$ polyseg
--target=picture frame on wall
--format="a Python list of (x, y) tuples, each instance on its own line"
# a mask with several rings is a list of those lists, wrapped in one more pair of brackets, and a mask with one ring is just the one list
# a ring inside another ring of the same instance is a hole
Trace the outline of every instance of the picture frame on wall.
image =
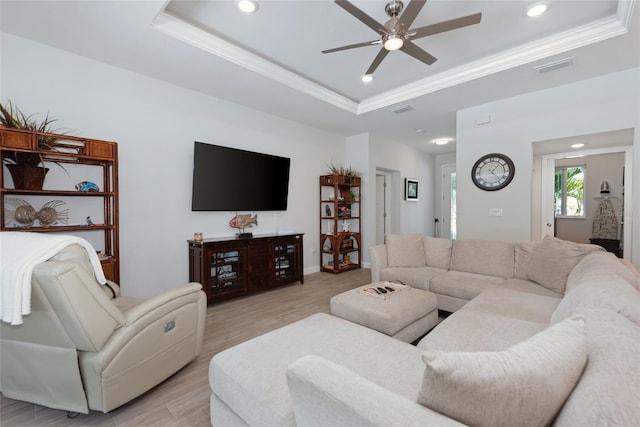
[(418, 184), (419, 184), (418, 180), (407, 178), (405, 178), (405, 200), (410, 201), (418, 201)]

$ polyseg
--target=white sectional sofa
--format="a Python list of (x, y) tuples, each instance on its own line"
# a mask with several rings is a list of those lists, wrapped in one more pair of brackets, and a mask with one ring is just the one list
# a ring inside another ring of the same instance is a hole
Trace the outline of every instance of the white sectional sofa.
[[(394, 266), (395, 261), (408, 262), (419, 248), (409, 251), (408, 240), (417, 240), (415, 236), (391, 236), (385, 256), (376, 248), (377, 257), (372, 273), (375, 279), (398, 279), (426, 290), (439, 283), (438, 296), (452, 313), (414, 346), (334, 316), (319, 313), (226, 350), (214, 356), (210, 362), (211, 416), (212, 425), (311, 426), (444, 426), (453, 425), (508, 426), (554, 425), (559, 426), (640, 425), (640, 278), (614, 256), (593, 247), (550, 239), (540, 242), (509, 243), (489, 241), (455, 242), (421, 239), (426, 266)], [(387, 250), (395, 244), (402, 248), (404, 256)], [(503, 258), (511, 247), (513, 261)], [(446, 266), (447, 245), (451, 262)], [(386, 276), (393, 269), (398, 276)], [(446, 286), (461, 286), (454, 291)], [(419, 268), (428, 278), (417, 274)]]

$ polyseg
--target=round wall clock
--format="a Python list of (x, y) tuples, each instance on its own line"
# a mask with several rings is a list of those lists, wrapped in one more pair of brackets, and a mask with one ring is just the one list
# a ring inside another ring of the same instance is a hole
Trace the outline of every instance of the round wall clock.
[(513, 178), (515, 173), (515, 167), (513, 162), (510, 158), (503, 154), (496, 153), (492, 153), (483, 156), (476, 161), (471, 171), (472, 180), (477, 187), (483, 190), (489, 191), (493, 191), (501, 189), (507, 186)]

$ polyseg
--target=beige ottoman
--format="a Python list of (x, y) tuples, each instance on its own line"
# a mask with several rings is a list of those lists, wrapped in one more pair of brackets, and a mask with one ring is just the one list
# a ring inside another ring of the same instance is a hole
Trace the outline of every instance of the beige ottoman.
[[(330, 301), (330, 310), (331, 314), (378, 331), (397, 339), (411, 343), (424, 335), (438, 323), (437, 298), (431, 292), (387, 282), (379, 282), (357, 288), (334, 296)], [(393, 292), (377, 293), (370, 288), (389, 286), (397, 290)]]

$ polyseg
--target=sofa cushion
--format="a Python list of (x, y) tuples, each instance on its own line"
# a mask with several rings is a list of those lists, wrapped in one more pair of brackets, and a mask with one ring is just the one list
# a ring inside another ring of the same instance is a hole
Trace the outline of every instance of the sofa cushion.
[(594, 245), (585, 245), (561, 240), (547, 235), (543, 240), (534, 250), (527, 271), (527, 275), (530, 279), (555, 292), (564, 293), (568, 277), (571, 271), (582, 258), (586, 254), (597, 249), (594, 248), (601, 248)]
[(522, 241), (515, 243), (515, 255), (514, 278), (526, 280), (530, 279), (528, 278), (527, 272), (533, 253), (535, 249), (540, 242), (538, 241)]
[(514, 270), (514, 243), (495, 240), (483, 240), (469, 239), (467, 240), (458, 240), (453, 244), (452, 251), (450, 269), (451, 270), (481, 274), (506, 278), (512, 277)]
[(451, 270), (432, 278), (430, 282), (430, 291), (439, 294), (451, 296), (468, 301), (477, 296), (484, 290), (495, 287), (504, 282), (504, 278)]
[(450, 315), (442, 321), (418, 343), (417, 347), (424, 350), (461, 351), (501, 351), (526, 340), (549, 327), (547, 322), (543, 323), (528, 321), (497, 314), (480, 312), (469, 310), (465, 308)]
[(385, 236), (386, 241), (388, 265), (391, 267), (422, 267), (426, 266), (426, 258), (424, 249), (423, 236), (419, 234), (389, 234)]
[(583, 313), (587, 310), (598, 308), (608, 309), (619, 313), (640, 326), (640, 293), (631, 285), (619, 276), (611, 274), (606, 276), (588, 278), (573, 288), (564, 297), (551, 317), (551, 323), (556, 323), (576, 313)]
[(451, 258), (452, 243), (451, 240), (442, 238), (434, 238), (425, 236), (423, 240), (424, 244), (427, 266), (447, 270), (449, 269)]
[(554, 426), (640, 426), (640, 375), (638, 369), (640, 365), (640, 327), (622, 316), (610, 310), (592, 310), (585, 313), (585, 325), (588, 353), (588, 363), (578, 383), (560, 412), (555, 422)]
[(554, 325), (525, 341), (501, 352), (458, 352), (426, 351), (422, 358), (426, 364), (419, 403), (465, 424), (477, 426), (540, 426), (550, 424), (579, 380), (587, 360), (587, 348), (584, 329), (584, 317), (575, 317)]
[(430, 280), (442, 274), (447, 271), (442, 269), (429, 267), (388, 267), (380, 270), (380, 280), (395, 281), (399, 281), (409, 286), (420, 289), (426, 290), (430, 290)]
[(528, 280), (514, 278), (510, 278), (505, 280), (500, 286), (501, 289), (508, 289), (522, 292), (532, 294), (545, 296), (558, 298), (562, 298), (563, 294), (555, 292), (540, 285), (535, 282)]
[(524, 320), (541, 323), (548, 324), (561, 299), (557, 297), (553, 297), (531, 294), (514, 290), (504, 289), (501, 285), (500, 287), (486, 290), (477, 297), (468, 302), (465, 306), (465, 310), (469, 310), (500, 315), (511, 318)]
[(319, 313), (249, 340), (216, 354), (211, 360), (209, 367), (209, 380), (213, 393), (234, 411), (249, 425), (295, 426), (295, 419), (285, 373), (288, 366), (296, 360), (307, 355), (317, 355), (350, 369), (370, 381), (414, 401), (420, 389), (424, 365), (421, 360), (422, 351), (409, 344), (392, 338), (373, 330), (325, 313)]

